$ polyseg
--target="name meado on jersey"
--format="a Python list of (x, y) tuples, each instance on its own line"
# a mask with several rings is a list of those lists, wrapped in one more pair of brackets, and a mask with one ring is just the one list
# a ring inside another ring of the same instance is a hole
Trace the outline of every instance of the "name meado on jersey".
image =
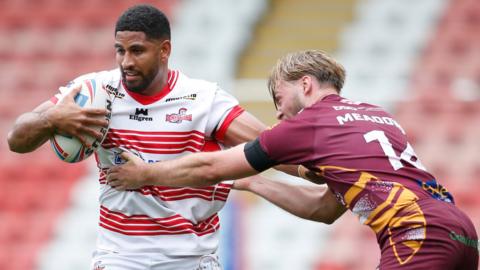
[[(369, 115), (357, 113), (346, 113), (343, 115), (338, 115), (336, 118), (339, 124), (343, 126), (346, 122), (359, 121), (368, 121), (379, 124), (384, 124), (388, 125), (395, 126), (400, 129), (404, 133), (405, 133), (403, 129), (395, 120), (390, 117), (382, 116)], [(360, 110), (369, 111), (384, 111), (380, 108), (374, 107), (363, 107), (341, 106), (332, 106), (334, 110), (338, 111), (341, 110), (352, 110), (356, 111)]]

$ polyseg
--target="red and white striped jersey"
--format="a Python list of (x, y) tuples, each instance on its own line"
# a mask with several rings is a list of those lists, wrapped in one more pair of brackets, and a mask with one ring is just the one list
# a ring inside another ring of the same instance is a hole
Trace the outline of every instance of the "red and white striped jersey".
[(218, 246), (220, 225), (217, 213), (223, 206), (229, 194), (232, 182), (228, 181), (212, 186), (201, 188), (175, 188), (160, 186), (150, 186), (131, 191), (117, 191), (106, 184), (105, 171), (112, 166), (123, 162), (119, 157), (121, 147), (137, 154), (147, 162), (156, 162), (176, 158), (193, 152), (218, 150), (229, 125), (243, 110), (238, 105), (237, 100), (213, 83), (189, 78), (178, 71), (169, 70), (167, 86), (155, 96), (144, 96), (128, 91), (121, 81), (120, 70), (115, 70), (93, 73), (82, 76), (76, 79), (92, 79), (115, 97), (113, 102), (111, 120), (107, 136), (95, 155), (100, 172), (100, 216), (97, 248), (122, 253), (157, 253), (172, 256), (202, 255), (215, 252)]

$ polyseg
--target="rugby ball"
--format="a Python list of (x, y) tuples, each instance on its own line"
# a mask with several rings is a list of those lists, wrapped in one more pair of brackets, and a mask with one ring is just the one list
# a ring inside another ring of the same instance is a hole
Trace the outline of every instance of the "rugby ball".
[[(82, 161), (91, 155), (101, 144), (105, 138), (109, 128), (100, 127), (95, 128), (103, 134), (102, 139), (100, 140), (91, 136), (85, 135), (86, 140), (92, 147), (86, 147), (75, 137), (64, 134), (55, 134), (50, 140), (50, 144), (57, 157), (66, 162), (73, 163)], [(94, 80), (84, 80), (80, 82), (81, 86), (81, 90), (75, 97), (76, 104), (83, 108), (105, 108), (108, 112), (106, 116), (107, 121), (110, 121), (112, 101), (110, 96), (105, 89)], [(66, 93), (61, 93), (62, 97), (60, 99), (66, 96), (69, 92), (67, 89)], [(73, 89), (78, 83), (68, 88)]]

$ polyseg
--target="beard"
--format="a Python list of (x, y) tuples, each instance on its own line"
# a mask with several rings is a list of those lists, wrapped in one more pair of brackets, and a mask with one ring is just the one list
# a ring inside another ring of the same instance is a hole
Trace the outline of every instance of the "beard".
[(137, 93), (141, 93), (148, 88), (149, 85), (151, 84), (155, 77), (156, 72), (152, 70), (152, 71), (147, 74), (144, 74), (138, 71), (134, 73), (139, 77), (139, 78), (133, 81), (127, 81), (125, 72), (123, 69), (119, 69), (121, 70), (122, 79), (125, 85), (127, 86), (128, 90)]

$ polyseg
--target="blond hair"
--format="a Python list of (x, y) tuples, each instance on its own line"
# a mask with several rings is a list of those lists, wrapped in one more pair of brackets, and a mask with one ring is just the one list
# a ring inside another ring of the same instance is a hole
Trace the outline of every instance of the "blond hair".
[(277, 64), (272, 70), (268, 82), (268, 89), (274, 98), (275, 93), (275, 89), (279, 80), (290, 81), (294, 81), (299, 79), (306, 75), (312, 75), (321, 83), (329, 83), (340, 93), (345, 80), (345, 70), (342, 65), (322, 51), (316, 50), (308, 50), (291, 53), (278, 60)]

